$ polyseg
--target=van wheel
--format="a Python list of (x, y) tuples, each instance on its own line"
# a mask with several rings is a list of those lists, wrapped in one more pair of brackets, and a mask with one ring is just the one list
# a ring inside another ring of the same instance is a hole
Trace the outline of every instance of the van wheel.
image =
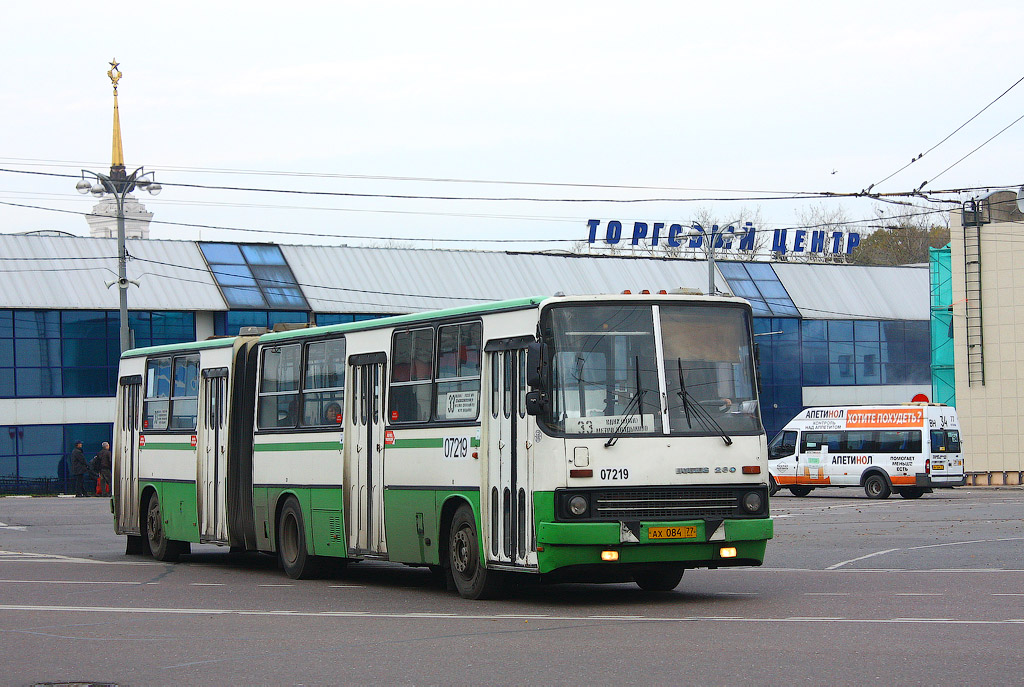
[(873, 473), (867, 477), (864, 483), (865, 492), (868, 498), (877, 499), (885, 499), (890, 496), (891, 490), (886, 479), (881, 475), (877, 473)]
[(898, 494), (905, 499), (916, 499), (921, 497), (925, 492), (924, 488), (914, 487), (897, 489)]
[(770, 476), (769, 489), (769, 495), (774, 496), (780, 489), (779, 485), (778, 485), (773, 476)]
[(813, 489), (813, 487), (803, 486), (794, 486), (789, 488), (791, 492), (794, 496), (800, 497), (807, 496)]

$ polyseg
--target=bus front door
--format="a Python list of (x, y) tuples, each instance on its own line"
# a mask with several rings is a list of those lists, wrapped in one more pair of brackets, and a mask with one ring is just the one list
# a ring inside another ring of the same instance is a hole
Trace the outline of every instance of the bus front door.
[(228, 371), (226, 367), (202, 370), (202, 409), (200, 418), (197, 475), (197, 503), (200, 531), (200, 541), (224, 543), (228, 542), (225, 497), (227, 440), (226, 432)]
[(120, 378), (120, 394), (119, 425), (114, 447), (113, 475), (112, 476), (116, 524), (118, 532), (141, 534), (138, 494), (139, 448), (141, 429), (142, 375), (133, 375)]
[(383, 403), (382, 395), (385, 353), (353, 356), (352, 381), (353, 444), (351, 453), (352, 467), (347, 513), (350, 553), (356, 554), (387, 555), (385, 538), (383, 498), (383, 460), (384, 456)]
[(532, 446), (528, 432), (528, 418), (525, 407), (526, 383), (526, 348), (493, 349), (500, 346), (499, 341), (488, 344), (490, 378), (489, 411), (484, 418), (487, 425), (487, 487), (482, 499), (482, 525), (485, 532), (488, 559), (501, 564), (520, 567), (536, 565), (530, 461), (529, 457)]

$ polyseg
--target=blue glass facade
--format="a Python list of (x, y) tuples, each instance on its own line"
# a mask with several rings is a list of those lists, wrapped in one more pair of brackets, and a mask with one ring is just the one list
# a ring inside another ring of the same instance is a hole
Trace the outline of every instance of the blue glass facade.
[[(0, 310), (0, 398), (81, 397), (110, 397), (114, 395), (119, 351), (119, 313), (115, 311), (60, 310)], [(195, 317), (191, 312), (131, 312), (128, 323), (134, 332), (136, 346), (156, 345), (195, 340)]]
[(801, 320), (794, 318), (776, 318), (754, 317), (754, 329), (759, 355), (763, 419), (769, 438), (802, 409), (802, 387), (827, 386), (931, 384), (929, 321), (829, 320)]
[(0, 425), (0, 493), (31, 493), (36, 494), (73, 493), (69, 468), (71, 451), (76, 440), (82, 440), (86, 461), (91, 460), (99, 450), (101, 442), (112, 440), (112, 423), (95, 424), (35, 425), (18, 426)]

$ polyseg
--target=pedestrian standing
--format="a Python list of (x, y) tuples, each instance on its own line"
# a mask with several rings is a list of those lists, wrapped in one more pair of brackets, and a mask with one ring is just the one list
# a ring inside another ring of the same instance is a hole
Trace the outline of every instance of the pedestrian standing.
[(89, 470), (88, 465), (84, 457), (81, 440), (76, 440), (71, 455), (71, 472), (73, 477), (76, 496), (87, 496), (84, 486), (84, 479)]
[(111, 491), (112, 465), (111, 455), (108, 442), (104, 441), (101, 445), (101, 449), (94, 458), (95, 470), (98, 474), (101, 482), (100, 487), (100, 491), (101, 495), (109, 495)]

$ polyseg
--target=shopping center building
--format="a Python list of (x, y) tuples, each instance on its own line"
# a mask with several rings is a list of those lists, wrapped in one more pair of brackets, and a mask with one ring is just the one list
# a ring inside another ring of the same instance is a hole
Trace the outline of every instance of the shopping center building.
[[(520, 297), (686, 288), (707, 291), (709, 266), (704, 260), (562, 254), (155, 240), (127, 238), (130, 324), (134, 345), (145, 346), (236, 334), (241, 326), (271, 327), (282, 322), (329, 324)], [(111, 437), (119, 346), (118, 290), (107, 286), (117, 275), (118, 243), (94, 230), (95, 236), (0, 234), (0, 492), (61, 492), (67, 489), (67, 456), (76, 440), (82, 440), (89, 458)], [(909, 402), (920, 393), (932, 398), (929, 266), (894, 267), (717, 260), (714, 268), (717, 287), (751, 301), (759, 360), (762, 418), (770, 436), (805, 406)], [(967, 408), (985, 407), (989, 400), (971, 398)], [(1002, 365), (986, 358), (986, 370)]]

